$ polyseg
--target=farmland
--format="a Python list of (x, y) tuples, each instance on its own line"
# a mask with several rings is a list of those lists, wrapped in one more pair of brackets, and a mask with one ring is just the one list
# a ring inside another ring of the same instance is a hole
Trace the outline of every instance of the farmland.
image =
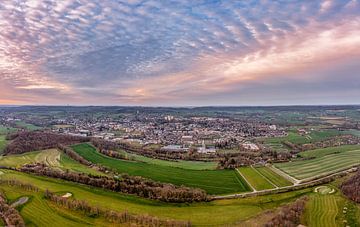
[(249, 191), (250, 189), (243, 179), (233, 170), (193, 170), (152, 164), (141, 162), (120, 160), (105, 156), (97, 152), (95, 148), (88, 144), (81, 144), (73, 146), (74, 151), (88, 160), (93, 163), (100, 164), (111, 168), (120, 173), (128, 173), (129, 175), (140, 176), (157, 181), (171, 183), (177, 185), (184, 185), (189, 187), (202, 188), (210, 194), (225, 194)]
[(279, 163), (275, 164), (275, 166), (290, 175), (298, 179), (302, 179), (314, 177), (322, 175), (325, 175), (350, 168), (355, 165), (360, 165), (360, 150), (351, 150), (349, 151), (344, 151), (340, 153), (332, 154), (313, 159), (307, 160), (297, 161), (285, 163)]
[(360, 145), (342, 145), (344, 146), (332, 147), (324, 148), (311, 150), (302, 152), (299, 153), (301, 157), (308, 158), (318, 158), (322, 157), (326, 155), (344, 152), (352, 150), (360, 150)]
[(303, 144), (316, 142), (324, 140), (329, 138), (335, 136), (343, 134), (343, 132), (340, 132), (336, 130), (320, 130), (312, 131), (307, 135), (301, 135), (297, 133), (295, 129), (293, 129), (289, 131), (287, 136), (283, 137), (278, 137), (262, 139), (266, 145), (276, 150), (286, 150), (287, 148), (282, 143), (286, 141), (290, 142), (294, 144)]
[(270, 169), (271, 168), (265, 167), (257, 167), (256, 170), (262, 174), (265, 177), (278, 187), (292, 186), (292, 183), (282, 177)]
[(257, 171), (252, 167), (242, 167), (237, 169), (241, 172), (241, 174), (244, 176), (251, 186), (252, 186), (257, 190), (262, 190), (276, 188), (270, 182)]
[(36, 163), (42, 163), (54, 168), (66, 170), (66, 169), (74, 171), (79, 172), (89, 173), (97, 175), (101, 175), (103, 174), (90, 168), (82, 165), (75, 161), (70, 158), (56, 149), (52, 149), (48, 150), (34, 152), (30, 152), (25, 154), (18, 155), (4, 156), (0, 156), (0, 165), (8, 167), (19, 167), (25, 164)]
[[(42, 190), (48, 189), (55, 192), (71, 192), (76, 199), (88, 201), (91, 204), (110, 209), (120, 211), (127, 210), (131, 213), (136, 214), (146, 214), (163, 218), (168, 218), (180, 220), (189, 220), (196, 226), (211, 223), (214, 225), (223, 225), (237, 223), (252, 217), (266, 210), (275, 208), (286, 203), (293, 201), (297, 198), (306, 194), (311, 193), (312, 189), (307, 189), (275, 195), (262, 196), (243, 199), (222, 200), (214, 201), (207, 203), (181, 204), (174, 204), (148, 200), (137, 197), (90, 187), (70, 182), (48, 178), (29, 175), (12, 171), (4, 170), (0, 178), (5, 179), (14, 179), (26, 183), (30, 183), (37, 186)], [(21, 209), (21, 213), (27, 222), (42, 226), (48, 224), (49, 220), (56, 221), (56, 225), (69, 226), (80, 226), (83, 224), (91, 224), (95, 222), (100, 225), (103, 224), (103, 220), (81, 216), (77, 213), (58, 208), (43, 199), (41, 194), (25, 191), (8, 186), (1, 186), (6, 195), (13, 200), (18, 197), (26, 195), (31, 196), (30, 201)]]
[(141, 162), (162, 166), (178, 167), (179, 168), (194, 170), (209, 170), (216, 169), (218, 163), (214, 162), (210, 162), (190, 161), (185, 161), (181, 160), (175, 161), (170, 161), (151, 158), (135, 154), (129, 153), (123, 150), (121, 150), (117, 152), (119, 152), (125, 155), (128, 159)]

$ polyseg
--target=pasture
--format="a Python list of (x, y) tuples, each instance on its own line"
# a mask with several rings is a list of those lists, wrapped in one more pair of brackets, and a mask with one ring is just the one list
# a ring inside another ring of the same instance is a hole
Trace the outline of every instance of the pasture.
[(360, 150), (352, 150), (350, 151), (345, 151), (338, 153), (328, 155), (313, 159), (308, 160), (296, 161), (284, 163), (275, 163), (275, 166), (285, 172), (291, 176), (301, 180), (306, 178), (310, 179), (314, 177), (326, 175), (351, 168), (353, 166), (360, 164)]
[(257, 167), (256, 170), (264, 176), (274, 184), (278, 187), (292, 186), (291, 185), (293, 184), (281, 176), (274, 172), (274, 171), (267, 167)]
[[(174, 204), (155, 201), (145, 199), (134, 196), (117, 193), (61, 180), (42, 177), (6, 170), (3, 170), (4, 174), (0, 175), (0, 179), (12, 179), (35, 185), (43, 191), (47, 189), (54, 192), (68, 192), (72, 193), (75, 199), (84, 200), (93, 205), (119, 211), (127, 210), (133, 214), (146, 214), (157, 217), (191, 221), (194, 226), (205, 225), (211, 222), (214, 226), (235, 224), (253, 217), (263, 212), (291, 202), (304, 195), (312, 193), (312, 188), (273, 195), (260, 196), (242, 199), (218, 200), (205, 203), (179, 204)], [(31, 197), (30, 201), (21, 209), (21, 213), (25, 218), (28, 223), (33, 223), (33, 225), (44, 226), (50, 222), (62, 223), (62, 226), (80, 226), (83, 224), (104, 223), (96, 218), (79, 217), (79, 214), (67, 210), (62, 208), (58, 208), (43, 199), (41, 194), (26, 191), (13, 187), (0, 185), (5, 194), (14, 200), (21, 196), (27, 196)]]
[(257, 171), (254, 168), (250, 167), (241, 167), (237, 169), (241, 172), (241, 173), (246, 179), (252, 187), (254, 187), (257, 191), (262, 190), (270, 189), (275, 188), (270, 182)]
[(142, 162), (131, 161), (115, 159), (98, 153), (94, 147), (88, 144), (81, 144), (72, 146), (75, 152), (82, 156), (89, 161), (96, 164), (100, 164), (108, 167), (120, 173), (127, 173), (134, 176), (140, 176), (161, 182), (171, 183), (177, 185), (184, 185), (190, 187), (205, 189), (209, 194), (226, 194), (249, 191), (250, 189), (242, 177), (234, 170), (192, 170), (146, 163)]
[(19, 167), (25, 164), (38, 163), (42, 163), (47, 165), (51, 167), (63, 170), (69, 170), (77, 172), (82, 172), (97, 175), (102, 175), (104, 174), (93, 169), (83, 165), (75, 161), (63, 153), (56, 149), (50, 149), (48, 150), (32, 152), (27, 153), (18, 155), (0, 156), (0, 165), (8, 167)]
[(0, 155), (6, 146), (7, 145), (6, 136), (2, 135), (0, 135)]
[(286, 141), (290, 142), (294, 144), (300, 144), (298, 145), (316, 142), (324, 140), (338, 135), (344, 134), (344, 133), (337, 130), (318, 130), (312, 131), (307, 135), (299, 135), (295, 129), (289, 131), (287, 136), (283, 137), (277, 137), (262, 139), (266, 145), (276, 150), (285, 150), (288, 148), (282, 144), (282, 143)]
[[(309, 195), (309, 200), (306, 205), (305, 212), (303, 216), (303, 222), (308, 226), (324, 226), (328, 227), (345, 226), (359, 226), (360, 215), (360, 211), (356, 204), (343, 197), (339, 191), (335, 193), (322, 193), (320, 192)], [(317, 188), (323, 187), (332, 190), (332, 187), (325, 186), (321, 186)]]
[(218, 163), (214, 162), (210, 162), (192, 161), (183, 161), (185, 160), (171, 161), (163, 160), (152, 158), (147, 157), (127, 152), (123, 150), (118, 151), (118, 152), (123, 154), (130, 160), (141, 162), (162, 166), (178, 167), (179, 168), (194, 170), (212, 170), (216, 169)]
[(360, 150), (360, 145), (342, 145), (344, 146), (333, 147), (323, 148), (305, 151), (299, 153), (300, 156), (306, 158), (318, 158), (331, 154), (344, 152), (352, 150)]

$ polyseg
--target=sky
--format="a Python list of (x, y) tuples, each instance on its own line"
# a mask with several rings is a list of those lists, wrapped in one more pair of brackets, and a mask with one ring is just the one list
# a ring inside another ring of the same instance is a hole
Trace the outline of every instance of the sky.
[(0, 0), (0, 105), (121, 105), (172, 106), (243, 105), (281, 105), (360, 104), (360, 0), (226, 0), (222, 1), (208, 0), (130, 0), (126, 1), (114, 0)]

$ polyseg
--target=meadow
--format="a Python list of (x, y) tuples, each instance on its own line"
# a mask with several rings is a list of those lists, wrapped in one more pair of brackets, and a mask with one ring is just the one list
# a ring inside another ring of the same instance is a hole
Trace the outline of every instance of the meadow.
[(307, 160), (296, 161), (285, 163), (276, 163), (275, 166), (290, 175), (298, 179), (310, 178), (322, 175), (327, 175), (333, 173), (350, 168), (355, 165), (360, 165), (360, 150), (350, 150), (328, 155), (313, 159)]
[(92, 163), (99, 164), (106, 166), (120, 173), (125, 173), (136, 176), (140, 176), (161, 182), (171, 183), (177, 185), (184, 185), (189, 187), (202, 188), (210, 194), (226, 194), (249, 191), (250, 189), (242, 177), (234, 170), (193, 170), (167, 166), (146, 163), (142, 162), (122, 160), (112, 158), (98, 153), (94, 147), (88, 144), (79, 144), (72, 146), (73, 150)]
[(256, 167), (255, 169), (261, 174), (264, 176), (274, 184), (278, 187), (282, 187), (289, 186), (293, 185), (293, 184), (284, 178), (279, 175), (269, 168), (267, 167)]
[(183, 161), (185, 160), (171, 161), (163, 160), (151, 158), (140, 155), (129, 153), (123, 150), (119, 150), (118, 152), (124, 154), (126, 158), (130, 160), (152, 164), (162, 166), (178, 167), (179, 168), (194, 170), (212, 170), (216, 169), (218, 163), (214, 162), (210, 162), (192, 161)]
[(252, 187), (259, 191), (259, 190), (263, 190), (275, 188), (269, 181), (253, 168), (251, 167), (241, 167), (237, 169), (241, 172), (241, 173), (246, 179)]
[(305, 151), (299, 153), (300, 156), (306, 158), (318, 158), (331, 154), (339, 153), (348, 151), (353, 150), (360, 150), (360, 145), (342, 145), (344, 146), (333, 147), (323, 148)]
[(304, 215), (303, 216), (303, 223), (309, 226), (321, 227), (322, 226), (330, 227), (345, 226), (360, 226), (360, 211), (356, 204), (350, 201), (343, 196), (340, 191), (337, 190), (337, 192), (332, 194), (313, 193), (309, 195), (309, 200), (307, 203)]
[(343, 134), (344, 133), (336, 130), (318, 130), (312, 131), (307, 135), (299, 135), (295, 129), (289, 131), (287, 136), (283, 137), (276, 137), (272, 138), (260, 139), (267, 145), (272, 148), (276, 150), (287, 150), (288, 148), (282, 144), (282, 143), (286, 141), (290, 142), (294, 144), (300, 144), (298, 145), (321, 141), (332, 137), (335, 136)]
[(80, 164), (69, 157), (65, 154), (56, 149), (50, 149), (48, 150), (31, 152), (23, 154), (17, 155), (4, 156), (0, 156), (0, 166), (13, 167), (20, 167), (25, 164), (38, 163), (42, 163), (47, 165), (51, 167), (63, 170), (71, 170), (71, 171), (87, 173), (97, 175), (102, 175), (104, 174), (86, 166)]
[[(206, 203), (180, 204), (174, 204), (148, 200), (134, 196), (117, 193), (61, 180), (42, 177), (6, 170), (2, 170), (1, 179), (14, 179), (26, 183), (30, 183), (43, 190), (49, 189), (50, 191), (62, 193), (69, 192), (73, 194), (74, 198), (81, 200), (85, 200), (91, 204), (101, 207), (105, 207), (109, 209), (120, 211), (128, 210), (131, 214), (146, 214), (162, 218), (167, 218), (179, 220), (190, 220), (194, 226), (205, 225), (209, 223), (216, 226), (221, 225), (238, 224), (265, 211), (270, 210), (295, 200), (300, 197), (312, 192), (311, 188), (290, 192), (273, 195), (260, 196), (242, 199), (217, 200)], [(2, 191), (12, 200), (21, 196), (27, 196), (31, 197), (30, 201), (21, 208), (21, 216), (22, 214), (27, 222), (33, 224), (28, 226), (45, 226), (49, 223), (60, 226), (78, 226), (87, 225), (95, 223), (102, 225), (104, 220), (83, 216), (71, 211), (61, 208), (57, 208), (43, 198), (41, 194), (22, 190), (12, 186), (7, 186), (1, 185)]]

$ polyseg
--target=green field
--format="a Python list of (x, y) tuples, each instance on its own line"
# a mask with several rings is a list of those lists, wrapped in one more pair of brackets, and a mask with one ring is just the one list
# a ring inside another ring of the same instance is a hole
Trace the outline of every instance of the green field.
[[(338, 192), (333, 194), (326, 194), (314, 193), (309, 196), (309, 200), (306, 205), (303, 221), (307, 226), (321, 227), (325, 226), (327, 227), (348, 226), (359, 226), (360, 217), (359, 208), (357, 208), (355, 204), (344, 197)], [(344, 207), (346, 207), (346, 212), (344, 212)]]
[(171, 183), (177, 185), (184, 185), (190, 187), (200, 188), (205, 190), (210, 194), (228, 194), (238, 192), (245, 192), (250, 190), (248, 186), (243, 179), (239, 176), (237, 172), (233, 170), (192, 170), (146, 163), (142, 162), (120, 160), (105, 156), (97, 152), (95, 148), (88, 144), (73, 145), (74, 151), (88, 160), (93, 163), (100, 164), (109, 167), (118, 172), (123, 173), (128, 173), (129, 175), (140, 176), (152, 179), (156, 181)]
[(32, 131), (38, 130), (42, 129), (42, 127), (36, 126), (32, 124), (27, 123), (22, 121), (18, 121), (17, 123), (16, 121), (16, 125), (19, 127)]
[(2, 135), (0, 135), (0, 155), (6, 146), (7, 144), (6, 138), (5, 140), (6, 136)]
[(12, 132), (16, 131), (16, 129), (10, 127), (6, 127), (2, 125), (0, 125), (0, 135), (5, 135)]
[(352, 150), (350, 151), (344, 151), (339, 153), (328, 155), (322, 157), (309, 160), (297, 161), (285, 163), (276, 163), (275, 166), (285, 172), (294, 177), (298, 179), (302, 179), (314, 177), (322, 175), (330, 174), (339, 171), (347, 169), (355, 165), (360, 165), (360, 150)]
[(289, 131), (287, 136), (283, 137), (279, 137), (269, 138), (264, 139), (264, 143), (269, 146), (276, 150), (285, 150), (288, 148), (282, 144), (282, 143), (286, 141), (290, 142), (294, 144), (300, 144), (298, 145), (304, 144), (311, 143), (324, 140), (338, 135), (344, 134), (344, 133), (337, 130), (320, 130), (312, 131), (307, 135), (301, 135), (296, 132), (296, 130), (293, 130)]
[(25, 164), (37, 163), (41, 163), (45, 164), (54, 168), (65, 170), (69, 170), (77, 172), (82, 172), (97, 175), (103, 175), (103, 174), (95, 170), (81, 164), (73, 160), (69, 157), (56, 149), (33, 152), (17, 155), (4, 156), (0, 156), (0, 166), (13, 167), (19, 167)]
[(253, 168), (251, 167), (240, 167), (242, 168), (238, 168), (238, 169), (241, 173), (251, 185), (252, 186), (257, 190), (262, 190), (275, 188), (269, 181)]
[[(91, 204), (109, 209), (120, 211), (128, 210), (130, 213), (139, 214), (146, 214), (163, 218), (168, 218), (180, 220), (190, 220), (195, 226), (211, 224), (215, 226), (234, 224), (255, 216), (267, 210), (272, 209), (293, 201), (305, 194), (311, 193), (312, 188), (291, 192), (272, 195), (254, 197), (243, 199), (218, 200), (205, 203), (181, 204), (173, 204), (143, 199), (135, 196), (121, 194), (70, 182), (54, 179), (42, 177), (6, 170), (2, 170), (1, 178), (18, 180), (25, 183), (30, 183), (38, 187), (42, 190), (48, 189), (54, 192), (69, 192), (73, 194), (76, 199), (88, 201)], [(29, 223), (30, 221), (39, 226), (46, 226), (50, 223), (60, 226), (77, 226), (81, 223), (85, 222), (97, 222), (97, 219), (79, 218), (76, 214), (57, 209), (50, 205), (38, 194), (28, 191), (16, 190), (12, 187), (2, 185), (1, 188), (5, 194), (13, 199), (26, 195), (33, 196), (30, 201), (21, 209), (21, 213)]]
[(344, 146), (332, 147), (325, 148), (310, 150), (302, 152), (299, 153), (300, 156), (306, 158), (318, 158), (331, 154), (344, 152), (352, 150), (360, 150), (360, 145), (342, 145)]
[(177, 167), (179, 168), (195, 170), (211, 170), (216, 169), (218, 163), (214, 162), (210, 162), (192, 161), (183, 161), (185, 160), (171, 161), (163, 160), (151, 158), (135, 154), (129, 153), (123, 150), (118, 151), (126, 156), (128, 159), (141, 162), (158, 165), (163, 166)]
[(269, 180), (274, 184), (279, 187), (283, 187), (288, 186), (294, 185), (293, 184), (279, 175), (269, 168), (267, 167), (257, 167), (256, 170), (258, 171)]

